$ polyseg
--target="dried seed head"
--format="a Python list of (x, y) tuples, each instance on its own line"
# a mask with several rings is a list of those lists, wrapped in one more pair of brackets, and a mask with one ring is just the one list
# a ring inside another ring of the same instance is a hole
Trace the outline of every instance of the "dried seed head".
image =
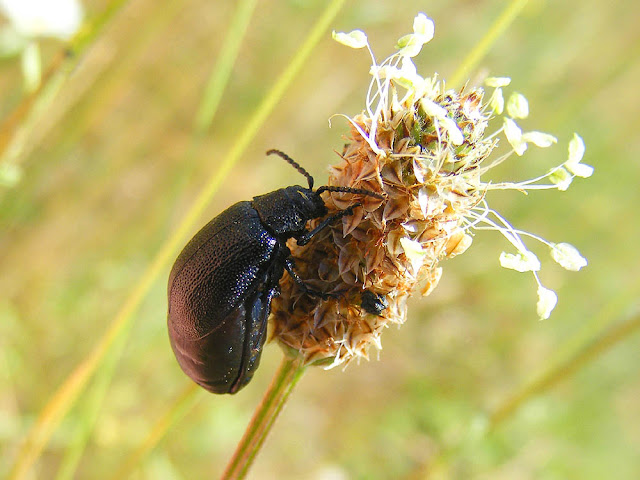
[[(328, 300), (309, 296), (286, 275), (281, 282), (282, 294), (273, 301), (273, 337), (310, 363), (321, 362), (334, 366), (359, 358), (368, 358), (370, 345), (380, 347), (380, 332), (391, 323), (400, 325), (406, 320), (406, 299), (417, 290), (427, 296), (437, 285), (442, 273), (440, 261), (464, 252), (471, 244), (470, 228), (482, 223), (504, 234), (521, 254), (528, 251), (515, 230), (487, 206), (484, 196), (492, 188), (532, 189), (530, 182), (492, 185), (482, 182), (481, 175), (509, 155), (487, 162), (498, 143), (496, 135), (486, 135), (489, 120), (505, 102), (496, 101), (496, 96), (501, 97), (505, 79), (489, 79), (495, 86), (494, 95), (486, 102), (483, 88), (463, 88), (458, 91), (446, 90), (436, 77), (424, 79), (418, 75), (411, 59), (433, 35), (432, 21), (421, 13), (414, 22), (414, 33), (400, 38), (399, 51), (371, 70), (373, 77), (365, 111), (350, 119), (351, 131), (338, 163), (330, 167), (329, 185), (364, 189), (384, 195), (384, 201), (370, 196), (331, 192), (324, 193), (330, 215), (358, 203), (353, 214), (342, 218), (342, 222), (326, 229), (305, 246), (289, 245), (296, 262), (296, 270), (308, 286), (333, 295)], [(507, 118), (511, 130), (505, 132), (514, 152), (521, 154), (529, 141), (541, 147), (545, 140), (539, 132), (522, 133), (513, 119)], [(335, 39), (355, 48), (369, 47), (364, 32), (358, 31), (349, 34), (334, 34)], [(508, 103), (508, 112), (524, 116), (529, 104), (521, 93)], [(362, 298), (366, 291), (384, 300), (375, 308)], [(576, 170), (577, 153), (584, 145), (573, 144), (572, 169)], [(569, 248), (555, 248), (554, 252), (570, 252)], [(321, 220), (316, 220), (308, 226), (312, 229)]]

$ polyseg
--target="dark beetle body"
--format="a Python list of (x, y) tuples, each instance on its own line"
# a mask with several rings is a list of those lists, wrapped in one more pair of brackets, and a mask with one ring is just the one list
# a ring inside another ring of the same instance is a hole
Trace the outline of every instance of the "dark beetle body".
[[(280, 294), (279, 281), (286, 270), (298, 286), (309, 295), (325, 298), (333, 296), (308, 288), (295, 272), (291, 253), (285, 242), (294, 237), (299, 245), (305, 245), (319, 232), (343, 216), (352, 214), (358, 203), (325, 218), (310, 232), (305, 228), (308, 221), (327, 215), (327, 209), (320, 195), (326, 191), (367, 195), (382, 199), (382, 195), (366, 190), (348, 187), (322, 186), (314, 191), (312, 176), (287, 155), (277, 150), (270, 150), (266, 154), (278, 154), (307, 178), (309, 188), (290, 186), (231, 206), (202, 228), (185, 247), (176, 260), (169, 277), (168, 288), (168, 326), (170, 342), (179, 364), (186, 374), (205, 389), (214, 393), (236, 393), (249, 382), (258, 366), (266, 334), (272, 299)], [(378, 308), (366, 300), (362, 307), (368, 310)]]
[(233, 205), (202, 228), (186, 246), (175, 262), (169, 277), (168, 292), (169, 301), (168, 326), (172, 348), (183, 371), (202, 387), (214, 393), (235, 393), (249, 382), (258, 366), (264, 342), (272, 297), (279, 295), (279, 282), (286, 268), (291, 272), (290, 252), (285, 242), (290, 238), (300, 239), (306, 232), (305, 227), (308, 220), (326, 215), (327, 210), (318, 192), (299, 186), (291, 186)]
[(388, 302), (384, 295), (377, 294), (369, 290), (365, 290), (361, 295), (361, 306), (367, 313), (375, 315), (380, 316), (383, 311), (388, 307)]

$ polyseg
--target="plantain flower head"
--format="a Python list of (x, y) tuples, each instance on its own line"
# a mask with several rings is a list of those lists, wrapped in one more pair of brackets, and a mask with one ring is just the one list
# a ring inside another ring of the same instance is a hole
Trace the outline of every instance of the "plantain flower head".
[[(370, 196), (328, 192), (325, 201), (330, 215), (356, 204), (353, 215), (343, 216), (342, 222), (325, 229), (306, 246), (290, 245), (298, 273), (308, 286), (331, 295), (327, 299), (308, 295), (286, 275), (281, 282), (282, 294), (272, 302), (273, 336), (285, 349), (302, 356), (307, 363), (319, 363), (331, 367), (368, 357), (371, 345), (381, 349), (381, 332), (391, 324), (403, 324), (407, 316), (407, 298), (417, 292), (427, 297), (437, 285), (442, 275), (441, 261), (466, 252), (476, 230), (490, 229), (502, 233), (513, 249), (500, 255), (500, 265), (523, 272), (531, 272), (538, 286), (538, 317), (547, 318), (557, 302), (556, 294), (539, 283), (540, 262), (520, 238), (524, 235), (488, 206), (487, 195), (493, 189), (527, 190), (545, 188), (566, 189), (575, 176), (590, 176), (592, 168), (581, 163), (585, 145), (577, 134), (570, 142), (568, 161), (537, 178), (518, 183), (491, 183), (484, 178), (490, 169), (514, 155), (522, 156), (530, 145), (546, 148), (557, 142), (553, 136), (539, 132), (523, 132), (515, 120), (527, 117), (529, 105), (523, 94), (513, 92), (505, 103), (503, 90), (511, 83), (506, 77), (490, 77), (485, 82), (491, 93), (478, 86), (449, 91), (437, 76), (421, 77), (412, 60), (435, 34), (433, 21), (421, 13), (414, 19), (413, 32), (399, 39), (396, 52), (378, 65), (363, 31), (332, 34), (337, 41), (352, 48), (367, 48), (372, 58), (371, 81), (363, 112), (348, 119), (351, 131), (337, 163), (330, 167), (328, 185), (366, 189), (384, 196), (383, 200)], [(554, 244), (527, 233), (550, 247), (552, 258), (569, 270), (580, 270), (587, 262), (574, 247), (566, 243)], [(495, 155), (501, 135), (510, 146), (508, 153)], [(489, 120), (500, 116), (504, 117), (497, 131), (489, 132)]]

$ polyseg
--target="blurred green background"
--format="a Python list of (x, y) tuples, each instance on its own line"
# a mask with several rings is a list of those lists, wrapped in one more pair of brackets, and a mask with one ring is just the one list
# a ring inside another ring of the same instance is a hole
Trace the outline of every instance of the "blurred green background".
[[(257, 459), (248, 478), (309, 479), (471, 478), (490, 479), (640, 479), (640, 335), (633, 329), (573, 371), (562, 372), (550, 388), (530, 397), (485, 436), (480, 433), (487, 414), (505, 403), (524, 385), (583, 343), (603, 341), (597, 325), (615, 324), (637, 315), (640, 151), (640, 36), (637, 1), (531, 1), (471, 75), (511, 76), (513, 89), (528, 96), (531, 114), (522, 127), (556, 134), (559, 145), (512, 159), (494, 173), (494, 180), (530, 178), (565, 160), (568, 141), (576, 130), (588, 145), (584, 162), (597, 168), (592, 179), (577, 179), (567, 192), (492, 193), (487, 201), (519, 228), (577, 246), (590, 264), (580, 273), (566, 272), (549, 260), (543, 247), (529, 243), (543, 260), (542, 281), (559, 294), (559, 304), (549, 320), (537, 321), (535, 285), (531, 277), (499, 268), (497, 257), (508, 245), (497, 232), (479, 232), (468, 253), (445, 263), (442, 283), (430, 297), (412, 301), (406, 325), (386, 332), (379, 358), (340, 370), (311, 369), (301, 381)], [(319, 0), (259, 1), (212, 126), (200, 143), (193, 142), (195, 117), (234, 12), (235, 2), (131, 0), (95, 41), (47, 111), (39, 118), (18, 160), (24, 176), (16, 186), (0, 190), (0, 476), (10, 468), (30, 427), (60, 385), (97, 344), (160, 247), (174, 231), (208, 176), (214, 173), (326, 4)], [(123, 350), (100, 364), (102, 384), (92, 382), (55, 432), (29, 478), (111, 478), (189, 386), (169, 347), (165, 325), (168, 264), (135, 314)], [(369, 65), (367, 54), (335, 44), (327, 32), (295, 81), (223, 183), (192, 232), (232, 203), (301, 180), (286, 163), (263, 157), (267, 148), (279, 148), (295, 158), (322, 183), (348, 128), (334, 113), (356, 114), (364, 107)], [(201, 391), (189, 396), (181, 418), (151, 452), (133, 463), (132, 479), (207, 479), (220, 475), (282, 356), (277, 346), (267, 345), (254, 381), (238, 395), (219, 397)], [(436, 36), (416, 60), (421, 74), (449, 78), (507, 5), (505, 1), (361, 1), (348, 1), (331, 26), (336, 30), (365, 29), (379, 61), (391, 53), (397, 37), (409, 32), (414, 15), (422, 10), (436, 22)], [(6, 59), (0, 65), (0, 113), (6, 117), (23, 99), (19, 61)], [(45, 67), (61, 49), (59, 41), (42, 43)], [(104, 9), (103, 2), (85, 2), (89, 19)], [(89, 432), (84, 450), (76, 447), (81, 431)], [(81, 452), (75, 473), (70, 452)], [(110, 359), (118, 360), (109, 383)]]

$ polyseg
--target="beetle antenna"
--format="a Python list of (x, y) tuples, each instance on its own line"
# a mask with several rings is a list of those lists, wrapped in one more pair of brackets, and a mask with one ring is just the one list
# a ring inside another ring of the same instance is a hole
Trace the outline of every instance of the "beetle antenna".
[(314, 180), (312, 176), (299, 164), (285, 153), (279, 150), (275, 149), (271, 149), (266, 152), (266, 155), (276, 154), (282, 158), (288, 163), (293, 166), (296, 170), (306, 177), (309, 185), (309, 189), (313, 189)]
[(325, 191), (334, 192), (350, 193), (357, 194), (361, 194), (371, 196), (380, 199), (384, 199), (384, 196), (380, 194), (364, 189), (353, 188), (349, 187), (331, 186), (322, 186), (317, 189), (315, 193), (320, 194)]

